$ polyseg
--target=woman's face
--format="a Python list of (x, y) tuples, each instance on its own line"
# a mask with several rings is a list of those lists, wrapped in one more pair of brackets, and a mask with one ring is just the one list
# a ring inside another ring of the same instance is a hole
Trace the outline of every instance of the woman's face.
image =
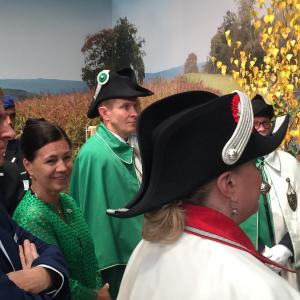
[(244, 221), (258, 210), (258, 202), (260, 191), (262, 181), (260, 172), (255, 165), (255, 161), (251, 161), (243, 164), (235, 170), (238, 176), (236, 177), (237, 183), (236, 197), (238, 200), (238, 208), (237, 223), (240, 223)]
[(60, 192), (66, 189), (68, 186), (72, 169), (72, 157), (71, 150), (67, 142), (63, 139), (45, 145), (37, 151), (34, 160), (31, 162), (25, 160), (24, 163), (25, 166), (32, 178), (32, 189), (34, 186), (34, 191), (39, 195), (41, 194), (46, 195)]

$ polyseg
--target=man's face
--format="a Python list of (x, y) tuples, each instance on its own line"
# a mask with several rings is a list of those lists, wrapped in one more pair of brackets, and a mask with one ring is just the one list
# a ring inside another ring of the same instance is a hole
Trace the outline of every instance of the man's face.
[(266, 136), (270, 134), (272, 127), (272, 123), (270, 119), (270, 118), (263, 116), (256, 116), (258, 117), (254, 117), (254, 127), (257, 132), (264, 136)]
[(129, 100), (127, 99), (115, 99), (108, 104), (110, 105), (104, 105), (99, 107), (99, 112), (103, 119), (104, 123), (108, 129), (123, 138), (126, 139), (132, 134), (136, 131), (136, 124), (138, 116), (140, 111), (139, 104), (136, 97)]
[(15, 107), (12, 107), (5, 110), (5, 111), (8, 117), (9, 117), (9, 121), (10, 125), (14, 130), (15, 126), (16, 116), (16, 111)]
[(15, 133), (13, 129), (10, 124), (10, 120), (6, 113), (3, 109), (1, 103), (0, 104), (1, 105), (0, 112), (0, 166), (3, 165), (4, 161), (4, 155), (5, 153), (8, 140), (13, 138), (15, 137)]

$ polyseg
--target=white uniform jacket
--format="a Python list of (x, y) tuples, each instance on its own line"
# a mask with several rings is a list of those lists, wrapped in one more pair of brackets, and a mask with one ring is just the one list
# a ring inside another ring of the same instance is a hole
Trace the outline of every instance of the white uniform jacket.
[[(294, 259), (296, 268), (300, 268), (300, 189), (300, 163), (290, 154), (280, 150), (276, 150), (265, 157), (265, 171), (267, 175), (269, 183), (271, 184), (271, 189), (269, 193), (274, 226), (275, 244), (279, 242), (287, 231), (289, 232), (292, 242), (294, 250)], [(297, 208), (295, 212), (293, 211), (288, 202), (287, 198), (288, 184), (287, 179), (289, 179), (291, 185), (297, 196)]]
[[(158, 242), (141, 241), (131, 256), (124, 275), (117, 300), (184, 300), (214, 300), (218, 299), (227, 300), (246, 300), (250, 299), (257, 300), (281, 300), (300, 299), (300, 294), (283, 279), (253, 255), (254, 249), (250, 241), (237, 225), (233, 221), (221, 214), (209, 208), (191, 205), (187, 205), (187, 225), (194, 227), (186, 227), (187, 231), (173, 244), (165, 244)], [(195, 228), (201, 233), (194, 235), (188, 228)], [(193, 216), (190, 219), (190, 212)]]

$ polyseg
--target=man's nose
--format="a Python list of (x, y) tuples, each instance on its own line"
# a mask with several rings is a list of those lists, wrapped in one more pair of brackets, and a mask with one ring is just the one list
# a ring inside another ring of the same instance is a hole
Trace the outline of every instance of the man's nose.
[(3, 127), (1, 135), (2, 140), (3, 139), (11, 139), (15, 138), (16, 134), (11, 125), (11, 121), (9, 117), (10, 116), (6, 116), (6, 117), (3, 123)]
[(12, 127), (13, 121), (12, 122), (12, 117), (8, 115), (7, 118), (9, 119), (7, 120), (9, 125)]
[(134, 116), (137, 116), (138, 114), (139, 113), (137, 108), (135, 107), (131, 107), (130, 114)]
[(261, 122), (257, 128), (256, 127), (257, 132), (261, 133), (265, 132), (266, 129), (265, 128)]

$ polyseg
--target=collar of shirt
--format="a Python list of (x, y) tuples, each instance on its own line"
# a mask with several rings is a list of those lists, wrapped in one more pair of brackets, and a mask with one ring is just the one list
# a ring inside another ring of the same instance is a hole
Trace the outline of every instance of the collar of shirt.
[(281, 164), (280, 159), (278, 154), (278, 150), (276, 150), (265, 156), (265, 160), (264, 160), (267, 165), (272, 168), (279, 172), (281, 171)]
[(102, 122), (97, 128), (95, 135), (97, 139), (100, 139), (112, 152), (115, 155), (120, 159), (127, 164), (132, 164), (133, 162), (133, 151), (132, 147), (123, 140), (122, 142), (121, 138), (106, 128), (106, 127)]
[(263, 255), (257, 252), (250, 240), (238, 225), (232, 220), (223, 214), (213, 209), (203, 206), (201, 206), (185, 203), (184, 207), (186, 211), (186, 221), (185, 232), (221, 243), (238, 249), (247, 252), (266, 264), (272, 265), (291, 272), (295, 273), (295, 270), (287, 268), (276, 263), (263, 256)]
[(112, 134), (122, 142), (128, 144), (128, 142), (117, 134), (113, 132), (108, 129)]
[(239, 226), (232, 220), (223, 214), (213, 209), (203, 206), (199, 206), (191, 204), (183, 204), (186, 211), (186, 225), (187, 225), (224, 238), (240, 245), (250, 250), (254, 250), (254, 247), (249, 239)]

